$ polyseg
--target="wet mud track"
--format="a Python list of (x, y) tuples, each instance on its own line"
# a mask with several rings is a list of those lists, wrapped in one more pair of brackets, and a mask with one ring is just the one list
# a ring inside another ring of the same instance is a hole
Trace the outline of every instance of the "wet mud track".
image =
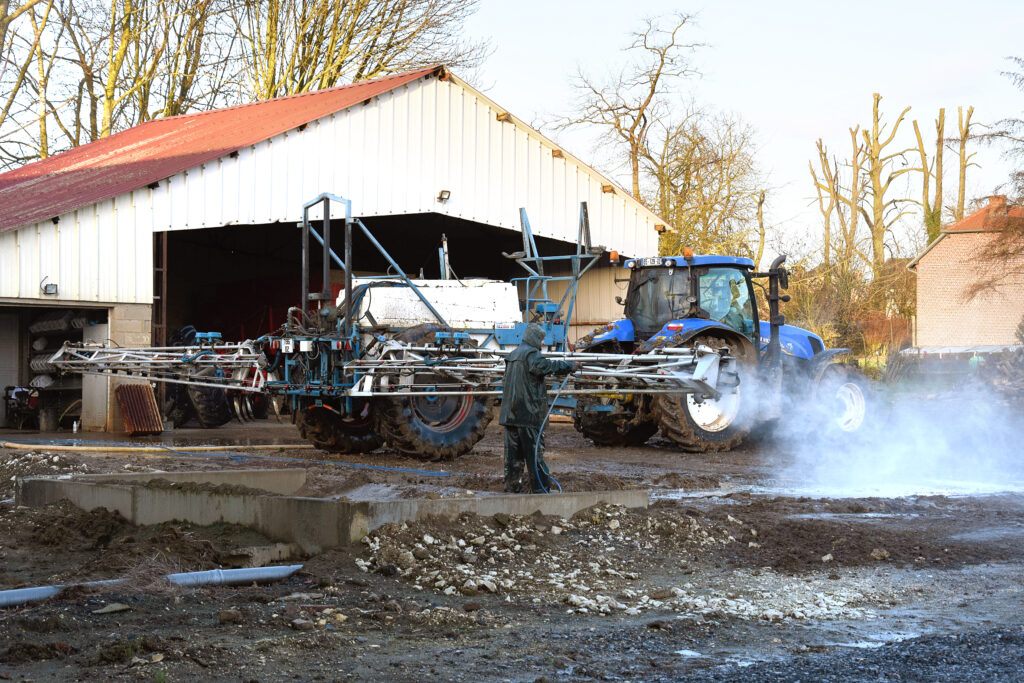
[[(0, 677), (44, 679), (519, 681), (556, 680), (1017, 680), (1024, 664), (1024, 498), (1020, 494), (824, 497), (806, 494), (792, 477), (784, 451), (764, 445), (708, 456), (680, 454), (660, 445), (616, 451), (589, 447), (568, 426), (556, 425), (548, 435), (549, 462), (566, 489), (642, 487), (653, 490), (656, 501), (648, 511), (596, 507), (568, 520), (539, 517), (462, 518), (383, 527), (356, 548), (300, 559), (305, 569), (285, 582), (261, 586), (179, 589), (160, 584), (160, 572), (211, 568), (238, 547), (267, 542), (240, 528), (195, 529), (182, 525), (140, 528), (99, 512), (87, 515), (63, 505), (31, 511), (0, 502), (0, 588), (129, 576), (130, 583), (106, 592), (72, 590), (47, 602), (0, 610)], [(309, 496), (491, 495), (500, 489), (500, 431), (492, 430), (474, 453), (454, 463), (419, 463), (387, 453), (345, 460), (396, 468), (384, 471), (310, 462)], [(76, 456), (0, 451), (0, 485), (16, 475), (92, 471), (296, 466), (295, 461)], [(281, 457), (314, 455), (286, 448)], [(398, 469), (448, 474), (441, 479)], [(96, 613), (116, 603), (121, 611)]]

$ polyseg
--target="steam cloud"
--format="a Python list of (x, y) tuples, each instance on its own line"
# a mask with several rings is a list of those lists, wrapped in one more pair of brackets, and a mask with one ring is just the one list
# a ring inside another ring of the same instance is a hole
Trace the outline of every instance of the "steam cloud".
[(937, 494), (960, 495), (1024, 490), (1024, 406), (1012, 405), (990, 390), (975, 387), (968, 391), (931, 395), (924, 390), (902, 393), (896, 399), (879, 396), (872, 404), (862, 433), (850, 435), (795, 429), (779, 432), (777, 442), (783, 451), (792, 450), (792, 461), (784, 467), (781, 477), (800, 493), (839, 497), (879, 496), (884, 497)]

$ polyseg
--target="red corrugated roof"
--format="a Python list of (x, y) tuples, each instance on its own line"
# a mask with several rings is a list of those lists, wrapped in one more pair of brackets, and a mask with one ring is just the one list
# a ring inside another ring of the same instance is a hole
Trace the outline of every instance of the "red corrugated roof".
[(0, 175), (0, 233), (53, 217), (145, 186), (384, 93), (436, 71), (438, 66), (418, 70), (350, 85), (205, 112), (149, 121), (127, 130)]

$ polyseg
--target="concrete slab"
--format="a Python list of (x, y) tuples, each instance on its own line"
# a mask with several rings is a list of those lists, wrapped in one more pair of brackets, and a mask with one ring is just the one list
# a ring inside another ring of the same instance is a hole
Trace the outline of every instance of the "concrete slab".
[[(102, 507), (117, 511), (132, 523), (146, 525), (176, 520), (202, 525), (224, 522), (250, 527), (279, 542), (297, 544), (306, 554), (351, 544), (384, 524), (414, 521), (434, 516), (452, 518), (464, 513), (492, 516), (498, 513), (526, 515), (536, 512), (566, 518), (597, 504), (615, 504), (633, 508), (649, 506), (649, 491), (642, 490), (466, 497), (459, 498), (350, 501), (267, 494), (245, 491), (219, 491), (195, 487), (180, 488), (145, 486), (146, 482), (170, 473), (146, 473), (135, 482), (123, 475), (83, 475), (69, 479), (38, 477), (18, 479), (15, 498), (18, 505), (41, 506), (65, 499), (86, 510)], [(259, 481), (260, 471), (233, 470), (229, 472), (174, 473), (200, 475), (186, 481), (212, 484), (237, 483), (237, 476), (250, 471)], [(286, 470), (263, 471), (274, 486), (270, 473), (290, 472)]]
[(176, 483), (201, 483), (215, 485), (226, 484), (264, 490), (273, 493), (285, 495), (293, 494), (305, 485), (308, 470), (301, 468), (290, 468), (288, 469), (250, 469), (210, 471), (162, 472), (96, 474), (88, 475), (76, 475), (74, 480), (89, 481), (102, 483), (119, 482), (137, 482), (141, 484), (160, 479)]

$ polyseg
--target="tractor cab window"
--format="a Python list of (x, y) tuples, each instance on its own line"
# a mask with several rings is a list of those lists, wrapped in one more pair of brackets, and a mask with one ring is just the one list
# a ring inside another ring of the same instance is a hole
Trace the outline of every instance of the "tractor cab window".
[(755, 331), (753, 308), (750, 289), (744, 271), (735, 268), (712, 267), (699, 277), (700, 306), (707, 314), (709, 319), (725, 324), (751, 338)]
[(655, 267), (651, 268), (634, 269), (631, 275), (625, 313), (638, 330), (652, 331), (659, 329), (672, 320), (685, 317), (690, 308), (690, 287), (686, 268), (673, 268)]

